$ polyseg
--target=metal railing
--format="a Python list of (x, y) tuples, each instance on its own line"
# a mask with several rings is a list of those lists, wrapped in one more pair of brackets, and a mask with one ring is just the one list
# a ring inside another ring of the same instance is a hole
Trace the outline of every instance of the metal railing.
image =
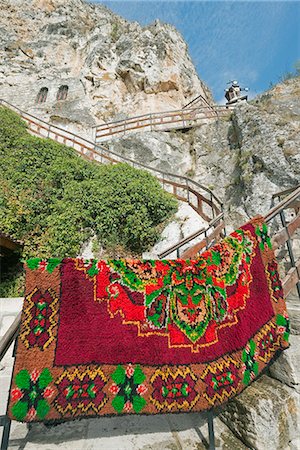
[(182, 109), (189, 108), (190, 108), (195, 105), (199, 103), (203, 105), (209, 106), (213, 108), (215, 106), (211, 105), (201, 94), (199, 95), (186, 104), (184, 105)]
[(233, 109), (222, 105), (211, 105), (208, 103), (203, 103), (199, 106), (195, 107), (187, 107), (177, 110), (173, 110), (155, 113), (151, 113), (114, 121), (95, 126), (95, 143), (102, 142), (109, 139), (114, 136), (123, 136), (133, 131), (143, 130), (144, 131), (169, 131), (173, 129), (184, 129), (197, 126), (205, 120), (214, 118), (215, 119), (228, 114)]
[(101, 163), (117, 163), (121, 162), (126, 163), (136, 168), (148, 171), (158, 179), (165, 190), (173, 195), (178, 199), (187, 203), (206, 221), (209, 222), (215, 218), (221, 212), (223, 207), (222, 203), (212, 191), (199, 183), (187, 177), (174, 174), (157, 169), (135, 161), (112, 151), (102, 145), (96, 144), (74, 133), (52, 124), (23, 111), (11, 104), (5, 101), (0, 99), (0, 104), (8, 107), (16, 112), (27, 122), (30, 132), (41, 137), (49, 138), (70, 147), (74, 148), (81, 156), (90, 161)]
[[(264, 218), (270, 229), (272, 238), (271, 239), (274, 251), (278, 253), (286, 247), (286, 251), (288, 258), (288, 262), (285, 266), (285, 271), (282, 284), (285, 297), (286, 298), (295, 286), (300, 299), (300, 257), (296, 258), (293, 250), (292, 239), (295, 238), (295, 233), (300, 230), (300, 184), (299, 186), (282, 191), (273, 195), (271, 203), (273, 206)], [(213, 243), (218, 241), (222, 235), (222, 219), (220, 219), (219, 230), (217, 225), (214, 229), (210, 226), (210, 236), (206, 235), (204, 239), (183, 252), (181, 258), (186, 259), (195, 258), (201, 251), (209, 248)], [(294, 210), (287, 221), (286, 210)], [(281, 201), (274, 207), (274, 199), (278, 199)]]
[[(296, 187), (287, 189), (273, 195), (271, 205), (274, 205), (265, 217), (265, 221), (276, 231), (272, 238), (272, 242), (275, 253), (285, 249), (288, 257), (287, 264), (284, 265), (285, 271), (283, 282), (283, 287), (284, 295), (287, 297), (295, 286), (300, 299), (300, 257), (296, 258), (293, 248), (293, 240), (296, 236), (296, 232), (300, 229), (300, 184)], [(289, 215), (287, 219), (286, 210), (294, 210)], [(274, 206), (276, 198), (280, 202)]]
[(204, 248), (209, 248), (217, 240), (222, 236), (226, 234), (224, 218), (224, 214), (222, 211), (219, 215), (210, 222), (208, 227), (204, 227), (200, 229), (192, 234), (181, 240), (177, 243), (166, 249), (162, 252), (158, 254), (158, 258), (161, 259), (165, 258), (171, 255), (176, 251), (176, 258), (190, 259), (190, 247), (186, 249), (187, 245), (200, 238), (200, 242), (193, 245), (193, 255), (194, 253), (194, 248), (197, 247), (197, 253)]

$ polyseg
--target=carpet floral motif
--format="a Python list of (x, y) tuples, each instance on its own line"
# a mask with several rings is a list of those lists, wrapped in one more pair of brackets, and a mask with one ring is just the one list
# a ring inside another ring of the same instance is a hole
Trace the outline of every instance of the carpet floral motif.
[(20, 421), (59, 421), (87, 417), (135, 414), (150, 414), (204, 411), (221, 404), (237, 395), (253, 381), (281, 350), (288, 347), (290, 327), (277, 266), (267, 227), (259, 216), (243, 226), (193, 260), (139, 260), (135, 259), (87, 260), (73, 258), (44, 260), (39, 258), (30, 259), (26, 264), (26, 290), (10, 396), (9, 414), (12, 419)]
[(207, 386), (204, 395), (210, 404), (214, 405), (217, 401), (221, 402), (229, 398), (235, 394), (240, 383), (239, 366), (238, 362), (233, 359), (229, 357), (218, 363), (212, 364), (207, 367), (201, 376), (201, 379), (205, 382)]
[(107, 380), (102, 371), (98, 368), (84, 370), (82, 371), (76, 368), (72, 370), (65, 370), (56, 382), (58, 394), (55, 400), (55, 408), (63, 415), (69, 415), (73, 416), (79, 413), (85, 413), (89, 410), (98, 413), (108, 399), (102, 390), (106, 383)]
[(243, 348), (242, 357), (243, 366), (242, 364), (243, 378), (243, 383), (247, 385), (258, 375), (259, 370), (258, 361), (257, 363), (258, 357), (257, 345), (255, 341), (251, 339), (244, 349)]
[(49, 289), (43, 293), (39, 289), (35, 288), (30, 295), (27, 296), (27, 306), (24, 310), (24, 317), (23, 326), (20, 335), (21, 338), (27, 347), (38, 347), (43, 350), (49, 346), (54, 339), (54, 334), (53, 332), (56, 325), (56, 318), (58, 302), (58, 299), (51, 289)]
[(261, 331), (258, 336), (259, 336), (258, 341), (258, 358), (266, 363), (270, 359), (278, 347), (280, 339), (280, 334), (278, 334), (275, 324), (271, 323), (266, 325)]
[[(88, 276), (95, 278), (95, 301), (107, 300), (109, 313), (113, 317), (119, 314), (123, 317), (123, 323), (137, 325), (139, 335), (163, 335), (167, 337), (169, 348), (190, 347), (193, 352), (199, 352), (201, 347), (212, 345), (218, 341), (218, 332), (221, 328), (231, 326), (237, 322), (237, 312), (245, 307), (252, 279), (250, 268), (255, 241), (248, 231), (239, 230), (195, 260), (187, 262), (183, 260), (171, 261), (134, 261), (125, 260), (93, 261), (84, 268)], [(235, 286), (235, 291), (227, 295), (231, 286)]]
[(185, 410), (191, 410), (194, 405), (197, 401), (199, 397), (195, 387), (197, 379), (196, 375), (187, 367), (173, 369), (168, 367), (164, 369), (158, 369), (151, 378), (151, 382), (153, 389), (151, 400), (156, 407), (158, 411)]
[(12, 413), (17, 420), (33, 421), (35, 419), (44, 419), (50, 409), (48, 401), (54, 394), (54, 390), (50, 384), (53, 379), (50, 372), (47, 368), (40, 371), (36, 369), (30, 373), (27, 369), (22, 370), (16, 374), (15, 379), (16, 387), (12, 389), (11, 393), (12, 403)]
[(124, 411), (128, 412), (133, 411), (138, 413), (146, 406), (146, 401), (143, 397), (147, 390), (147, 388), (143, 382), (146, 378), (146, 377), (139, 365), (134, 367), (130, 364), (125, 368), (120, 365), (116, 368), (111, 377), (114, 382), (110, 387), (110, 392), (115, 396), (112, 401), (112, 405), (118, 413)]

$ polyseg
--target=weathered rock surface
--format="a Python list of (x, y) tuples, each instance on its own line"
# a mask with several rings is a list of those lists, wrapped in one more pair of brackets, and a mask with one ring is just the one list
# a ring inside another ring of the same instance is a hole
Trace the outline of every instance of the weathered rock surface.
[[(176, 243), (192, 234), (207, 225), (205, 221), (186, 203), (182, 202), (179, 202), (179, 208), (174, 218), (164, 229), (159, 240), (151, 250), (150, 252), (143, 254), (143, 258), (156, 258), (158, 254), (166, 250)], [(177, 251), (175, 251), (167, 255), (167, 259), (176, 259), (177, 255)], [(186, 244), (180, 248), (180, 255), (186, 248), (190, 247), (193, 242)]]
[(190, 130), (180, 131), (145, 133), (140, 132), (106, 142), (109, 148), (149, 165), (167, 171), (187, 175), (204, 185), (211, 188), (217, 196), (223, 200), (227, 217), (227, 223), (237, 227), (245, 220), (257, 214), (265, 214), (270, 208), (271, 197), (274, 193), (297, 185), (300, 180), (300, 76), (280, 84), (250, 103), (242, 103), (236, 107), (231, 117), (208, 123)]
[(220, 417), (236, 435), (247, 445), (256, 450), (264, 450), (268, 449), (277, 450), (282, 450), (288, 448), (289, 442), (295, 440), (299, 437), (300, 429), (300, 396), (295, 390), (276, 380), (264, 375), (245, 390), (235, 399), (228, 404)]
[(289, 340), (290, 342), (290, 348), (284, 351), (275, 362), (271, 365), (270, 370), (270, 375), (274, 378), (295, 389), (300, 394), (300, 335), (291, 335)]
[[(192, 98), (201, 94), (211, 99), (208, 89), (199, 78), (189, 55), (186, 43), (175, 28), (157, 21), (146, 27), (141, 27), (137, 22), (131, 23), (116, 15), (100, 4), (92, 4), (79, 0), (0, 0), (1, 15), (0, 20), (0, 77), (1, 97), (22, 108), (66, 127), (80, 131), (104, 120), (155, 111), (180, 108)], [(37, 104), (36, 100), (39, 90), (44, 87), (49, 88), (46, 103)], [(58, 101), (56, 97), (58, 90), (63, 84), (69, 87), (67, 99)]]
[(291, 327), (291, 332), (295, 335), (300, 335), (300, 304), (299, 297), (295, 288), (295, 292), (293, 292), (291, 296), (288, 297), (288, 310), (290, 319)]

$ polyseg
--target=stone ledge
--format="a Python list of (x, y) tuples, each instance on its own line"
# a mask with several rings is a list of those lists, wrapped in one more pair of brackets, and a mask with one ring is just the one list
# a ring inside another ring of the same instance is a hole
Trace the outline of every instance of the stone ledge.
[(270, 375), (274, 378), (295, 389), (300, 394), (300, 335), (290, 335), (289, 342), (290, 340), (290, 347), (283, 352), (278, 358), (270, 367)]
[(299, 436), (300, 428), (300, 395), (294, 390), (279, 381), (264, 375), (246, 389), (237, 397), (233, 400), (229, 402), (219, 417), (223, 420), (228, 427), (247, 445), (256, 450), (264, 450), (268, 449), (277, 450), (281, 450), (289, 448), (289, 442), (293, 441)]

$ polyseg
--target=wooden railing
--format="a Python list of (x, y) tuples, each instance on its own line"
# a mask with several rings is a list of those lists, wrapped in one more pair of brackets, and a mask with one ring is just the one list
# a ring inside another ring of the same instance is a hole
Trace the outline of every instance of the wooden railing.
[[(300, 230), (300, 185), (295, 188), (291, 188), (273, 195), (272, 202), (274, 205), (276, 198), (280, 202), (273, 207), (265, 217), (266, 222), (268, 223), (270, 228), (276, 230), (272, 238), (272, 242), (275, 253), (279, 253), (279, 250), (286, 249), (288, 260), (288, 264), (285, 269), (285, 276), (283, 280), (283, 287), (285, 298), (289, 295), (292, 290), (296, 287), (299, 298), (300, 298), (300, 257), (296, 258), (293, 249), (293, 244), (292, 242), (295, 237), (296, 232)], [(287, 217), (286, 210), (290, 210), (289, 217)]]
[(38, 136), (48, 138), (71, 147), (75, 149), (81, 156), (90, 161), (98, 163), (114, 163), (123, 162), (137, 168), (146, 170), (156, 177), (160, 182), (163, 188), (172, 194), (178, 199), (188, 203), (205, 221), (209, 222), (222, 212), (222, 203), (214, 194), (211, 190), (189, 178), (156, 169), (137, 162), (114, 152), (105, 147), (55, 125), (50, 124), (45, 121), (25, 112), (3, 100), (0, 100), (0, 104), (8, 107), (17, 113), (27, 122), (30, 132)]
[(182, 109), (189, 108), (193, 108), (197, 105), (209, 106), (211, 109), (215, 109), (215, 105), (209, 103), (207, 99), (201, 95), (199, 95), (196, 97), (185, 105), (184, 105)]
[(96, 143), (105, 141), (115, 136), (123, 136), (133, 131), (137, 131), (141, 130), (146, 131), (168, 131), (174, 129), (185, 129), (197, 126), (205, 120), (210, 119), (215, 119), (225, 115), (231, 112), (231, 109), (227, 107), (219, 105), (211, 105), (207, 102), (202, 101), (201, 105), (197, 106), (187, 107), (178, 110), (166, 111), (158, 113), (151, 113), (133, 117), (122, 120), (113, 121), (108, 123), (101, 124), (95, 127), (95, 141)]
[[(204, 248), (208, 248), (222, 236), (225, 236), (226, 231), (225, 230), (224, 214), (222, 211), (217, 217), (210, 222), (208, 227), (204, 227), (183, 239), (177, 243), (166, 249), (162, 252), (157, 255), (161, 259), (165, 258), (171, 255), (176, 252), (176, 258), (190, 259), (195, 253), (195, 249), (197, 249), (197, 253), (201, 251)], [(193, 245), (191, 255), (190, 257), (190, 247), (194, 241), (200, 239), (200, 242)], [(184, 251), (187, 246), (189, 243), (189, 248)]]
[[(272, 243), (275, 254), (286, 247), (287, 256), (289, 261), (283, 280), (283, 287), (285, 298), (289, 295), (292, 289), (296, 287), (300, 299), (300, 258), (296, 259), (293, 249), (292, 240), (295, 236), (295, 232), (300, 231), (300, 185), (273, 195), (273, 199), (281, 199), (281, 201), (268, 212), (264, 218), (270, 229)], [(211, 245), (219, 240), (222, 237), (223, 217), (215, 228), (211, 226), (205, 238), (182, 253), (181, 258), (186, 259), (194, 258), (203, 250), (208, 249)], [(287, 220), (286, 211), (292, 209), (293, 211), (290, 215), (290, 220)]]

